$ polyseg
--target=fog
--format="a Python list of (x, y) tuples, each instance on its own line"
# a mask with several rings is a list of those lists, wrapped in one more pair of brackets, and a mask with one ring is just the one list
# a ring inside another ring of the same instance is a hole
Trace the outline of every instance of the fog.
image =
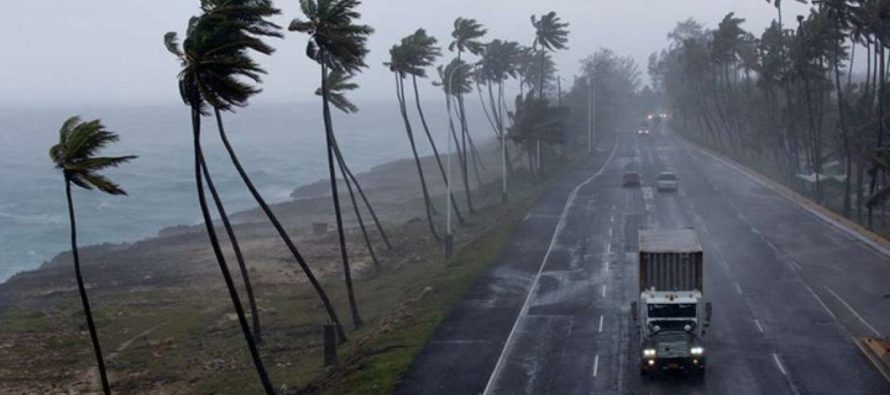
[[(170, 104), (179, 100), (174, 80), (179, 66), (162, 46), (163, 33), (173, 30), (182, 33), (189, 17), (198, 12), (198, 0), (156, 0), (152, 1), (116, 0), (30, 0), (23, 2), (6, 2), (0, 17), (0, 36), (4, 37), (3, 60), (0, 64), (0, 105), (7, 107), (113, 105)], [(383, 64), (390, 46), (419, 27), (425, 27), (446, 46), (449, 40), (453, 20), (460, 16), (478, 19), (490, 31), (486, 39), (506, 38), (530, 44), (534, 36), (528, 16), (554, 10), (570, 24), (570, 49), (555, 54), (561, 75), (569, 80), (578, 70), (578, 60), (602, 46), (633, 56), (645, 70), (647, 55), (666, 46), (666, 33), (680, 20), (692, 17), (712, 28), (729, 10), (746, 19), (745, 28), (758, 34), (775, 16), (775, 9), (764, 1), (744, 0), (557, 0), (547, 1), (515, 0), (367, 0), (361, 7), (363, 21), (377, 30), (370, 40), (369, 70), (357, 78), (363, 89), (353, 95), (359, 101), (392, 99), (391, 79)], [(319, 79), (319, 69), (304, 56), (306, 38), (289, 32), (285, 38), (274, 43), (279, 50), (272, 58), (259, 59), (268, 71), (264, 93), (255, 99), (259, 102), (302, 101), (311, 99)], [(275, 2), (284, 12), (276, 20), (285, 27), (299, 12), (297, 0)], [(789, 20), (806, 10), (805, 6), (788, 0), (784, 7)]]

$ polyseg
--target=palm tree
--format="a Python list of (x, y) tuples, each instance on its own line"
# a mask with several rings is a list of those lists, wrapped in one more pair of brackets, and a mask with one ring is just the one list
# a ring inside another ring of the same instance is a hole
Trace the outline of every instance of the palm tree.
[[(546, 51), (553, 51), (566, 49), (568, 40), (568, 23), (562, 22), (555, 12), (552, 11), (542, 16), (539, 21), (536, 16), (532, 15), (530, 19), (536, 31), (536, 36), (533, 45), (533, 49), (540, 52), (541, 69), (544, 69), (545, 55)], [(545, 75), (542, 73), (539, 77), (540, 83), (538, 87), (539, 98), (543, 98)]]
[[(408, 55), (408, 64), (407, 73), (411, 75), (416, 107), (424, 130), (431, 147), (443, 180), (447, 184), (448, 178), (437, 147), (430, 131), (421, 103), (418, 86), (417, 82), (418, 78), (427, 78), (426, 70), (433, 65), (436, 59), (441, 56), (441, 51), (437, 45), (437, 38), (428, 35), (424, 29), (418, 29), (415, 33), (402, 39), (401, 46), (405, 48)], [(452, 196), (452, 207), (458, 219), (459, 223), (463, 224), (464, 221), (456, 201)]]
[(364, 59), (368, 51), (366, 47), (367, 37), (374, 32), (371, 27), (353, 23), (362, 16), (356, 9), (361, 4), (361, 0), (300, 0), (301, 9), (307, 20), (294, 19), (288, 30), (310, 35), (306, 53), (308, 57), (320, 64), (321, 74), (323, 111), (326, 135), (326, 145), (328, 160), (328, 167), (337, 224), (343, 267), (353, 324), (356, 329), (362, 326), (355, 299), (345, 241), (337, 187), (333, 148), (335, 140), (330, 109), (330, 91), (328, 85), (328, 75), (331, 70), (353, 75), (367, 66)]
[[(503, 188), (502, 200), (506, 201), (507, 197), (506, 186), (507, 173), (512, 171), (511, 161), (506, 146), (504, 107), (504, 84), (507, 79), (518, 78), (519, 59), (523, 50), (517, 42), (496, 40), (486, 44), (480, 63), (478, 75), (488, 87), (488, 102), (494, 123), (495, 131), (502, 144)], [(493, 85), (497, 87), (497, 94), (494, 93)], [(482, 102), (483, 110), (485, 107), (484, 98)]]
[[(464, 50), (474, 55), (479, 55), (485, 49), (481, 39), (487, 32), (477, 20), (459, 17), (455, 20), (452, 35), (453, 40), (449, 45), (449, 51), (457, 53), (457, 61), (461, 62)], [(475, 212), (472, 202), (468, 177), (469, 170), (468, 161), (473, 160), (477, 181), (481, 185), (477, 163), (478, 154), (475, 149), (472, 139), (469, 133), (463, 96), (464, 92), (459, 89), (455, 91), (458, 102), (458, 110), (460, 115), (461, 135), (461, 141), (456, 143), (464, 154), (461, 160), (461, 168), (469, 212)], [(470, 152), (467, 148), (468, 139), (470, 144)]]
[(104, 157), (95, 156), (103, 149), (119, 140), (118, 135), (105, 129), (100, 120), (83, 122), (76, 116), (65, 121), (60, 129), (59, 142), (50, 149), (49, 154), (56, 167), (63, 172), (70, 225), (72, 254), (76, 278), (79, 293), (94, 351), (103, 390), (106, 395), (111, 393), (101, 348), (82, 274), (77, 243), (77, 231), (72, 193), (72, 184), (88, 190), (94, 189), (113, 195), (127, 195), (123, 189), (100, 173), (103, 170), (121, 165), (137, 157), (134, 156)]
[[(386, 240), (385, 234), (380, 226), (373, 209), (365, 197), (357, 180), (349, 170), (344, 158), (335, 139), (334, 144), (334, 149), (339, 168), (347, 188), (357, 221), (359, 225), (368, 250), (376, 269), (382, 269), (374, 250), (364, 223), (359, 206), (357, 202), (353, 188), (353, 183), (357, 187), (374, 219), (377, 224), (383, 239)], [(359, 108), (346, 97), (346, 92), (354, 90), (359, 86), (355, 83), (351, 82), (351, 76), (338, 71), (333, 71), (328, 76), (329, 80), (328, 82), (331, 103), (334, 107), (347, 114), (358, 112)], [(322, 91), (319, 87), (315, 93), (318, 97), (322, 95)]]
[[(194, 174), (200, 208), (211, 246), (226, 285), (253, 362), (265, 392), (272, 395), (275, 391), (264, 366), (227, 264), (215, 229), (205, 194), (204, 177), (209, 178), (201, 144), (201, 116), (207, 113), (207, 105), (213, 106), (217, 113), (219, 109), (244, 104), (258, 89), (240, 80), (235, 76), (245, 76), (257, 81), (262, 70), (245, 54), (245, 47), (262, 49), (267, 47), (258, 40), (249, 40), (244, 30), (244, 22), (227, 14), (229, 8), (216, 13), (211, 9), (205, 9), (202, 16), (190, 18), (186, 40), (180, 48), (176, 33), (165, 34), (165, 45), (182, 63), (183, 70), (179, 73), (179, 90), (184, 103), (190, 107), (192, 120), (194, 160)], [(213, 196), (218, 196), (212, 181), (207, 184)]]
[(433, 221), (432, 204), (426, 182), (426, 180), (418, 152), (411, 123), (408, 117), (405, 94), (404, 83), (404, 79), (411, 71), (413, 67), (410, 60), (412, 48), (410, 46), (394, 45), (390, 50), (390, 60), (384, 64), (393, 72), (395, 78), (396, 90), (400, 111), (411, 147), (420, 181), (421, 185), (428, 225), (432, 236), (437, 242), (441, 240)]

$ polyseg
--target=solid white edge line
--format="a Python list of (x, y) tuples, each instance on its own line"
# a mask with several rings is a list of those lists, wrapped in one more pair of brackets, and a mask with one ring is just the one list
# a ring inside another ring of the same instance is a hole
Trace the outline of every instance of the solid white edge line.
[(851, 312), (870, 330), (874, 333), (877, 338), (882, 338), (882, 334), (878, 331), (866, 320), (848, 303), (830, 288), (826, 286), (824, 288), (835, 298)]
[(772, 353), (773, 358), (779, 370), (782, 374), (782, 375), (787, 377), (787, 372), (780, 359), (777, 353)]
[(536, 289), (551, 252), (556, 242), (558, 236), (564, 228), (566, 219), (570, 208), (574, 202), (581, 188), (587, 185), (602, 174), (611, 162), (616, 152), (620, 142), (619, 136), (616, 136), (615, 144), (608, 158), (597, 172), (574, 188), (569, 195), (566, 202), (562, 213), (552, 236), (551, 241), (536, 275), (525, 299), (523, 305), (505, 342), (494, 369), (491, 374), (482, 395), (487, 395), (491, 394), (492, 386), (496, 377), (497, 377), (503, 367), (504, 356), (506, 355), (521, 320), (527, 313), (531, 299)]
[(692, 146), (702, 153), (745, 175), (762, 186), (772, 191), (782, 198), (790, 202), (795, 206), (822, 221), (830, 225), (831, 228), (840, 233), (864, 244), (872, 251), (885, 257), (890, 257), (890, 250), (876, 242), (854, 230), (816, 210), (779, 191), (778, 189), (762, 180), (750, 170), (735, 164), (710, 151), (710, 150), (695, 143), (690, 142), (680, 135), (679, 140), (688, 147)]

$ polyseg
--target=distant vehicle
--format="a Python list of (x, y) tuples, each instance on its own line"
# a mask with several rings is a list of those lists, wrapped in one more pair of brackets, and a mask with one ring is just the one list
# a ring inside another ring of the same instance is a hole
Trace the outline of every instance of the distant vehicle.
[(642, 183), (641, 176), (638, 172), (632, 171), (628, 171), (623, 174), (622, 181), (622, 187), (640, 187)]
[(676, 369), (703, 375), (706, 365), (706, 356), (703, 338), (710, 323), (711, 305), (703, 300), (703, 252), (694, 229), (657, 230), (639, 229), (639, 301), (631, 304), (631, 312), (636, 330), (630, 333), (637, 333), (640, 349), (640, 368), (643, 375), (660, 371)]
[[(638, 135), (649, 135), (650, 131), (650, 125), (648, 121), (644, 120), (641, 124), (638, 130)], [(651, 119), (651, 114), (649, 117), (650, 121)]]
[(674, 173), (670, 172), (661, 172), (656, 179), (656, 187), (658, 191), (662, 192), (666, 192), (677, 191), (679, 186), (679, 179)]

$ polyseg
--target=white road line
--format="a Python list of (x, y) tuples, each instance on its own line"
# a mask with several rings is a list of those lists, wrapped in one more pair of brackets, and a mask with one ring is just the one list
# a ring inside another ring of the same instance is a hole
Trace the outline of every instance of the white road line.
[(602, 288), (602, 297), (605, 298), (606, 296), (607, 290), (607, 286), (605, 283)]
[(612, 237), (613, 235), (613, 228), (610, 227), (608, 233), (609, 237)]
[(601, 315), (599, 318), (598, 331), (598, 333), (601, 333), (603, 329), (604, 319), (604, 315)]
[(778, 355), (779, 354), (773, 353), (772, 355), (775, 362), (782, 375), (787, 377), (787, 372), (780, 359)]
[(615, 217), (614, 215), (611, 215), (610, 219), (610, 223), (614, 223)]
[(595, 358), (594, 363), (592, 374), (593, 377), (597, 377), (598, 371), (599, 360), (599, 356), (598, 354)]
[(743, 295), (743, 292), (739, 284), (735, 284), (736, 290), (738, 294)]
[(520, 320), (527, 314), (531, 300), (540, 281), (541, 276), (559, 235), (565, 227), (566, 221), (570, 208), (576, 199), (581, 188), (589, 184), (603, 173), (606, 168), (612, 161), (619, 145), (619, 139), (616, 138), (615, 144), (609, 156), (598, 171), (586, 180), (576, 186), (568, 196), (561, 215), (553, 234), (548, 248), (519, 313), (508, 336), (484, 390), (483, 395), (491, 394), (493, 382), (500, 372), (503, 367), (504, 357), (507, 353), (519, 325)]
[(837, 320), (837, 317), (833, 312), (815, 292), (809, 285), (804, 284), (805, 287), (818, 302), (823, 308), (833, 319)]
[(755, 318), (754, 320), (755, 324), (760, 332), (763, 333), (765, 333), (765, 331), (758, 319)]
[(527, 214), (523, 219), (522, 221), (524, 222), (528, 220), (530, 218), (531, 214)]
[(606, 246), (606, 253), (607, 255), (611, 255), (612, 253), (612, 246), (611, 242), (608, 242)]
[(881, 333), (878, 331), (868, 322), (848, 303), (843, 299), (836, 293), (831, 289), (826, 286), (825, 289), (833, 296), (851, 312), (870, 330), (874, 333), (876, 337), (882, 337)]

